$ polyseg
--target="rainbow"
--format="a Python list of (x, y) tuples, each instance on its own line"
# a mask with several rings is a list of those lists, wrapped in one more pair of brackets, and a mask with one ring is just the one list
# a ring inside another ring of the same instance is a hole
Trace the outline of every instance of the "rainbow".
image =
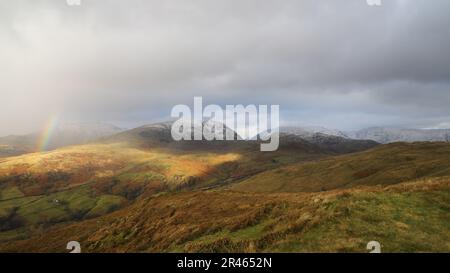
[(37, 150), (41, 152), (46, 151), (48, 147), (48, 143), (51, 136), (58, 122), (58, 118), (57, 115), (52, 115), (47, 121), (44, 126), (38, 139), (37, 144)]

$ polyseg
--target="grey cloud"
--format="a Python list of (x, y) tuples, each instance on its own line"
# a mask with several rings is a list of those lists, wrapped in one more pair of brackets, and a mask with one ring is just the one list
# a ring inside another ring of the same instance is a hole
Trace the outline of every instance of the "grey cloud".
[(25, 131), (39, 126), (50, 114), (59, 113), (63, 118), (128, 122), (166, 117), (175, 103), (192, 103), (193, 95), (202, 95), (209, 103), (253, 103), (280, 104), (284, 120), (319, 124), (343, 129), (386, 124), (431, 126), (448, 122), (450, 118), (450, 51), (450, 2), (445, 0), (430, 1), (420, 0), (414, 2), (402, 0), (383, 1), (383, 7), (368, 7), (364, 0), (336, 1), (331, 0), (279, 1), (238, 0), (220, 1), (144, 1), (84, 0), (81, 7), (68, 7), (63, 0), (34, 1), (30, 0), (5, 1), (0, 0), (0, 93), (6, 103), (0, 110), (0, 134)]

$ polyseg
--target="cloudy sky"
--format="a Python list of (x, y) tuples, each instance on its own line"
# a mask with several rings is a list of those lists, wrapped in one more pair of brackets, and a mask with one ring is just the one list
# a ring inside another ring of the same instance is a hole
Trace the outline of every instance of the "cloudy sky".
[(0, 135), (29, 132), (38, 128), (50, 117), (55, 115), (64, 121), (105, 121), (128, 127), (168, 117), (174, 104), (193, 104), (193, 96), (203, 96), (205, 103), (226, 104), (280, 104), (282, 122), (322, 126), (347, 130), (378, 125), (429, 128), (450, 127), (450, 0), (384, 0), (381, 7), (369, 7), (364, 0), (337, 1), (333, 0), (178, 0), (157, 1), (141, 0), (82, 0), (82, 6), (68, 6), (65, 0), (0, 0)]

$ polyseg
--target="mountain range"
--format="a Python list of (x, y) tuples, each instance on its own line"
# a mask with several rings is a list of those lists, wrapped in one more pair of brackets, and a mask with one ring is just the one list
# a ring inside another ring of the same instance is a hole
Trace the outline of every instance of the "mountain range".
[(450, 142), (450, 129), (410, 129), (400, 128), (378, 127), (373, 127), (353, 132), (346, 133), (348, 136), (357, 139), (370, 139), (382, 144), (397, 142), (415, 142), (426, 141), (430, 142), (435, 141), (443, 141)]
[(398, 142), (430, 142), (441, 141), (450, 142), (450, 129), (417, 129), (393, 127), (372, 127), (354, 131), (344, 131), (329, 129), (322, 127), (299, 127), (281, 127), (280, 130), (287, 133), (297, 135), (305, 138), (305, 139), (314, 137), (314, 135), (321, 134), (329, 135), (348, 139), (363, 140), (372, 140), (382, 144)]
[[(375, 142), (383, 144), (396, 142), (445, 141), (450, 141), (450, 129), (412, 129), (381, 127), (373, 127), (356, 131), (343, 131), (316, 126), (285, 126), (280, 128), (280, 132), (285, 141), (291, 142), (296, 138), (315, 144), (323, 148), (337, 152), (352, 152), (377, 145)], [(125, 130), (116, 126), (104, 123), (84, 122), (86, 123), (64, 123), (56, 125), (48, 139), (44, 149), (51, 150), (64, 146), (82, 144), (97, 140), (101, 138), (112, 136), (112, 139), (117, 139), (130, 137), (128, 132), (121, 134)], [(37, 132), (24, 135), (13, 135), (0, 137), (0, 157), (13, 156), (36, 151), (43, 148), (38, 146), (40, 140), (45, 132)], [(170, 133), (170, 128), (172, 121), (146, 125), (132, 130), (132, 132), (142, 131), (139, 136), (143, 138), (146, 133), (154, 139), (159, 139), (159, 142), (172, 143), (172, 145), (180, 145), (172, 140)], [(215, 146), (227, 146), (222, 143), (214, 142)], [(195, 147), (197, 143), (188, 143), (193, 145), (188, 145), (184, 144), (185, 147), (191, 146)], [(239, 137), (235, 132), (236, 139), (242, 140)], [(210, 123), (205, 124), (211, 127)]]

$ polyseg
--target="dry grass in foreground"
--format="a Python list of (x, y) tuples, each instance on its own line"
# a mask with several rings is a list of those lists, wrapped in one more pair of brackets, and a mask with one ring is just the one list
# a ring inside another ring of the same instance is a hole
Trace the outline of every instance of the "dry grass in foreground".
[(67, 241), (76, 240), (80, 242), (84, 252), (366, 252), (365, 247), (368, 241), (375, 240), (381, 242), (383, 252), (450, 252), (450, 178), (435, 178), (390, 186), (375, 186), (316, 193), (279, 193), (271, 194), (243, 193), (227, 191), (201, 191), (161, 195), (143, 200), (129, 207), (105, 216), (72, 224), (61, 224), (43, 232), (34, 234), (30, 239), (0, 244), (0, 252), (64, 252)]

